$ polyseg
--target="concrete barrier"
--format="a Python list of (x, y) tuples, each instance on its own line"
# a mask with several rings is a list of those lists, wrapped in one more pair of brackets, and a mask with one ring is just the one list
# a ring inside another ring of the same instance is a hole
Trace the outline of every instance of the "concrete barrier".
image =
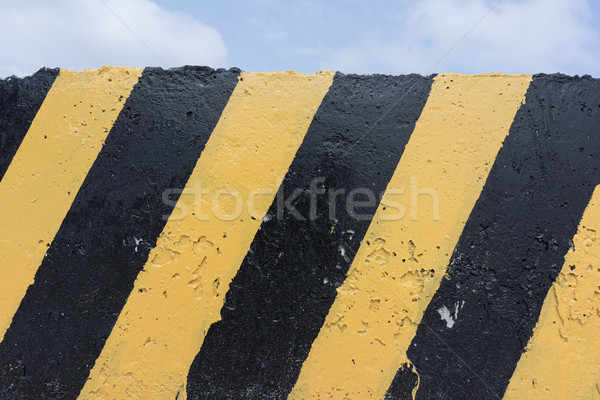
[(3, 398), (10, 399), (370, 399), (479, 399), (600, 398), (600, 350), (594, 337), (600, 333), (600, 180), (600, 80), (560, 75), (351, 75), (322, 71), (309, 76), (292, 72), (257, 73), (189, 67), (167, 70), (106, 67), (78, 72), (45, 69), (28, 78), (0, 80), (0, 378)]

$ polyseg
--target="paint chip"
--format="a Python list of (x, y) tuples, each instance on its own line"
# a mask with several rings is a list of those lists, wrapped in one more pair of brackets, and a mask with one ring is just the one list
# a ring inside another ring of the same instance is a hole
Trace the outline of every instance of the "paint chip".
[(454, 325), (456, 321), (458, 316), (458, 312), (461, 310), (464, 305), (465, 301), (457, 301), (455, 303), (453, 311), (449, 310), (445, 305), (436, 311), (440, 314), (440, 318), (446, 322), (447, 328), (451, 329)]

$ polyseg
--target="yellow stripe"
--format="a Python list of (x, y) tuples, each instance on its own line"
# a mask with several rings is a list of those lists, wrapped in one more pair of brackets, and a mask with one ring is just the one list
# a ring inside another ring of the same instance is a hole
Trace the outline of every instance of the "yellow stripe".
[(103, 144), (126, 99), (143, 71), (137, 68), (105, 68), (79, 72), (62, 70), (52, 86), (0, 184), (0, 203), (2, 207), (0, 215), (0, 297), (0, 339), (1, 341), (29, 285), (33, 283), (36, 272), (47, 250)]
[[(279, 73), (243, 74), (197, 164), (172, 216), (167, 223), (143, 270), (138, 276), (133, 290), (79, 398), (88, 399), (156, 398), (161, 399), (185, 398), (185, 384), (188, 371), (211, 324), (219, 320), (225, 294), (275, 196), (276, 191), (305, 135), (313, 116), (332, 82), (333, 74), (328, 72), (311, 75)], [(235, 190), (243, 201), (240, 206), (231, 196), (223, 195), (219, 206), (212, 212), (213, 196), (223, 190)], [(236, 216), (235, 208), (241, 208), (241, 214)]]
[(561, 271), (546, 298), (536, 327), (523, 355), (518, 363), (503, 399), (569, 399), (573, 400), (600, 397), (600, 343), (597, 339), (600, 335), (600, 186), (597, 186), (583, 216), (573, 241), (574, 247), (567, 254)]
[(396, 372), (402, 363), (407, 362), (406, 352), (429, 301), (439, 286), (452, 252), (482, 188), (499, 149), (508, 132), (517, 110), (522, 103), (531, 78), (523, 75), (517, 76), (491, 75), (465, 76), (454, 74), (446, 74), (436, 77), (428, 100), (375, 216), (334, 303), (303, 367), (289, 399), (326, 398), (383, 398)]

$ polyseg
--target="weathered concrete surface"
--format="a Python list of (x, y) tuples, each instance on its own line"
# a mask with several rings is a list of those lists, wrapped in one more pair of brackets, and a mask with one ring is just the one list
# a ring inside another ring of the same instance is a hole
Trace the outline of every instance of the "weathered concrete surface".
[(308, 399), (443, 399), (592, 398), (599, 395), (599, 350), (600, 248), (597, 244), (600, 171), (600, 81), (591, 78), (556, 75), (515, 75), (359, 76), (328, 72), (306, 75), (291, 72), (257, 73), (184, 66), (174, 70), (115, 68), (83, 71), (42, 70), (30, 78), (0, 80), (0, 330), (0, 399)]
[[(278, 219), (276, 202), (268, 212), (269, 216), (254, 239), (249, 251), (227, 294), (221, 320), (212, 326), (188, 376), (188, 393), (191, 397), (213, 397), (225, 393), (230, 397), (283, 398), (292, 388), (313, 341), (317, 335), (355, 254), (368, 227), (377, 205), (362, 208), (360, 212), (369, 214), (363, 219), (352, 218), (347, 207), (346, 196), (336, 196), (336, 216), (330, 219), (327, 195), (317, 197), (316, 218), (310, 219), (310, 195), (299, 196), (294, 204), (298, 216), (288, 211)], [(362, 77), (338, 75), (317, 113), (282, 185), (284, 198), (288, 198), (297, 188), (308, 190), (316, 178), (325, 177), (317, 184), (320, 191), (343, 190), (348, 193), (356, 189), (367, 188), (378, 194), (385, 190), (424, 105), (431, 85), (431, 78), (416, 76), (390, 77)], [(399, 100), (391, 111), (388, 106)]]

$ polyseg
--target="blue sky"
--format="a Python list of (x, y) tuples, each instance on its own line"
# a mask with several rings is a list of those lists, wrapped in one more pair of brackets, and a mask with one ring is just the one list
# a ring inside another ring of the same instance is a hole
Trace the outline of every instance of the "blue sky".
[(1, 0), (0, 31), (4, 50), (0, 55), (0, 76), (30, 74), (42, 66), (56, 66), (79, 69), (104, 65), (157, 66), (176, 66), (188, 64), (228, 67), (236, 66), (248, 71), (294, 70), (307, 73), (328, 69), (351, 73), (408, 73), (455, 72), (466, 73), (497, 72), (516, 73), (559, 72), (600, 76), (600, 0), (425, 0), (371, 1), (262, 0), (201, 2), (184, 0), (23, 0), (18, 2)]

